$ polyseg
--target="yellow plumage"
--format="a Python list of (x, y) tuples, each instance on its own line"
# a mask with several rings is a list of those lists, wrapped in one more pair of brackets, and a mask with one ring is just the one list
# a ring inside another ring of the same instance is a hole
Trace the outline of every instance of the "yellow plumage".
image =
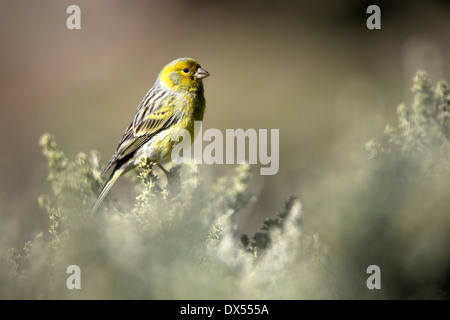
[(180, 134), (182, 129), (188, 130), (193, 138), (194, 121), (202, 121), (206, 104), (204, 94), (202, 79), (210, 75), (195, 60), (188, 58), (180, 58), (169, 63), (162, 69), (155, 83), (142, 100), (132, 121), (128, 127), (119, 143), (116, 151), (104, 170), (103, 174), (113, 167), (111, 175), (105, 184), (92, 210), (91, 214), (95, 212), (117, 179), (124, 173), (137, 166), (141, 158), (145, 157), (154, 163), (162, 165), (170, 160), (170, 156), (175, 142), (172, 137)]

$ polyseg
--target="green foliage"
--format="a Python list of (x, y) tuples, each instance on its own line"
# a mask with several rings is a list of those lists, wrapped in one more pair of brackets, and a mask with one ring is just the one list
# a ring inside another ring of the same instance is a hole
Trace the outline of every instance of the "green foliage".
[(299, 225), (299, 217), (291, 212), (299, 213), (299, 209), (294, 206), (298, 206), (298, 201), (295, 197), (291, 196), (285, 203), (285, 207), (283, 211), (278, 214), (278, 217), (274, 219), (268, 218), (264, 220), (263, 225), (261, 229), (266, 232), (256, 232), (252, 238), (254, 240), (250, 243), (249, 238), (246, 234), (241, 235), (240, 239), (244, 247), (248, 248), (248, 251), (257, 256), (259, 252), (269, 247), (271, 241), (271, 234), (274, 229), (280, 232), (284, 232), (285, 229), (284, 226), (286, 224), (290, 225), (291, 224), (296, 226)]
[[(398, 117), (398, 123), (397, 127), (387, 126), (385, 132), (389, 138), (392, 147), (397, 148), (399, 153), (410, 155), (426, 152), (430, 147), (437, 146), (448, 151), (448, 145), (450, 138), (450, 93), (448, 85), (445, 81), (441, 81), (433, 88), (431, 81), (425, 72), (419, 71), (414, 78), (414, 82), (412, 90), (415, 95), (411, 107), (404, 104), (399, 105), (397, 109)], [(371, 157), (377, 156), (377, 154), (389, 152), (378, 144), (373, 140), (367, 143), (366, 147)]]
[[(418, 72), (413, 84), (414, 99), (410, 107), (403, 104), (398, 107), (398, 125), (386, 128), (386, 144), (371, 140), (365, 145), (370, 158), (357, 169), (359, 173), (341, 174), (339, 186), (327, 181), (315, 191), (321, 205), (308, 206), (320, 220), (319, 232), (304, 233), (305, 221), (301, 201), (291, 196), (278, 216), (264, 220), (261, 230), (252, 236), (239, 235), (236, 216), (256, 200), (249, 187), (250, 165), (236, 166), (233, 174), (221, 177), (212, 182), (205, 179), (198, 165), (186, 165), (172, 169), (168, 175), (168, 183), (164, 186), (152, 163), (142, 160), (137, 171), (137, 196), (129, 206), (122, 195), (112, 192), (120, 201), (108, 196), (95, 216), (88, 215), (104, 180), (98, 155), (94, 152), (71, 159), (58, 149), (53, 137), (45, 133), (39, 143), (48, 162), (48, 177), (53, 193), (39, 197), (39, 205), (49, 216), (49, 229), (24, 245), (23, 250), (11, 249), (0, 257), (0, 298), (58, 299), (227, 299), (448, 298), (450, 290), (450, 202), (450, 122), (449, 89), (445, 82), (440, 82), (434, 87), (424, 72)], [(366, 286), (366, 268), (373, 264), (380, 266), (382, 273), (382, 290), (368, 290)], [(74, 264), (81, 268), (81, 290), (68, 290), (66, 268)]]
[[(54, 194), (39, 196), (39, 205), (49, 216), (49, 229), (47, 233), (28, 243), (22, 252), (12, 249), (8, 255), (8, 259), (16, 290), (7, 294), (9, 298), (206, 298), (298, 297), (297, 291), (305, 292), (304, 287), (291, 286), (291, 293), (280, 289), (275, 280), (286, 281), (299, 272), (305, 272), (307, 261), (299, 266), (295, 263), (297, 255), (306, 250), (315, 251), (317, 255), (322, 255), (320, 243), (317, 238), (303, 249), (304, 241), (300, 231), (299, 217), (301, 212), (300, 202), (293, 197), (280, 216), (279, 227), (275, 232), (265, 228), (266, 237), (270, 239), (271, 246), (266, 248), (255, 244), (245, 248), (239, 245), (235, 216), (255, 200), (254, 196), (249, 189), (250, 165), (236, 166), (234, 174), (218, 178), (214, 183), (205, 182), (197, 165), (188, 165), (174, 168), (168, 175), (169, 183), (163, 187), (154, 171), (155, 166), (143, 159), (138, 169), (139, 190), (134, 205), (127, 209), (118, 202), (107, 198), (101, 211), (90, 217), (89, 212), (104, 181), (100, 175), (101, 170), (97, 153), (79, 155), (72, 161), (57, 146), (53, 137), (45, 133), (40, 141), (43, 153), (48, 159), (49, 179)], [(82, 290), (69, 290), (66, 286), (66, 268), (73, 263), (81, 268)], [(274, 269), (273, 262), (274, 256), (282, 258)], [(255, 253), (264, 251), (267, 258)], [(310, 285), (309, 290), (315, 294), (316, 289)], [(299, 251), (295, 255), (289, 254), (290, 250)], [(254, 254), (247, 253), (250, 247)], [(290, 270), (286, 276), (283, 271)]]
[[(338, 202), (342, 205), (347, 223), (343, 232), (338, 237), (341, 245), (349, 249), (341, 257), (353, 260), (344, 262), (349, 273), (357, 274), (356, 270), (376, 262), (384, 270), (383, 277), (385, 286), (390, 288), (381, 294), (370, 294), (364, 289), (354, 292), (343, 290), (350, 297), (419, 298), (448, 298), (450, 294), (450, 193), (450, 93), (447, 83), (443, 81), (434, 86), (425, 72), (419, 71), (414, 78), (412, 90), (415, 96), (410, 106), (402, 104), (397, 108), (398, 118), (397, 126), (387, 126), (385, 132), (389, 142), (384, 144), (371, 140), (366, 145), (370, 160), (369, 166), (363, 176), (353, 181), (354, 186), (349, 193), (341, 194), (343, 198)], [(355, 238), (359, 246), (371, 249), (364, 251), (355, 247)], [(341, 277), (342, 281), (350, 281), (349, 278)], [(351, 201), (351, 205), (341, 203)]]

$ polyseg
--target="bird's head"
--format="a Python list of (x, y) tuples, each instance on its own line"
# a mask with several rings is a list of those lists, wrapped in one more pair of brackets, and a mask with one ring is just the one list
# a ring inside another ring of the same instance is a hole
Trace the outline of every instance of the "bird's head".
[(171, 62), (164, 67), (159, 74), (158, 79), (161, 83), (171, 90), (186, 93), (190, 92), (193, 93), (197, 92), (202, 85), (202, 80), (210, 75), (206, 70), (202, 69), (198, 62), (190, 58), (180, 58)]

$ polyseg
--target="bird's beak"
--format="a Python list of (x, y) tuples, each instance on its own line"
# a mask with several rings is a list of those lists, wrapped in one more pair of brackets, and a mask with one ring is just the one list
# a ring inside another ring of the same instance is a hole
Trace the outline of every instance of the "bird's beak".
[(205, 70), (201, 68), (199, 68), (195, 74), (195, 77), (198, 79), (202, 79), (207, 77), (211, 75)]

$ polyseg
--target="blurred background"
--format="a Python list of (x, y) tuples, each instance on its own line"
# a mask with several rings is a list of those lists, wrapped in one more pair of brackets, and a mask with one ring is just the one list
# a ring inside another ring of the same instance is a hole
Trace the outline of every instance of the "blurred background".
[[(322, 232), (317, 202), (318, 190), (336, 182), (342, 172), (354, 171), (367, 156), (363, 145), (371, 138), (382, 139), (385, 124), (396, 124), (396, 106), (402, 102), (410, 103), (412, 78), (418, 69), (425, 69), (434, 81), (450, 79), (450, 4), (445, 1), (248, 1), (143, 1), (96, 0), (52, 1), (1, 0), (0, 5), (0, 67), (1, 113), (0, 198), (0, 245), (20, 247), (39, 232), (45, 232), (48, 218), (38, 207), (37, 196), (48, 192), (46, 162), (38, 146), (39, 137), (45, 132), (51, 133), (63, 151), (73, 157), (79, 152), (99, 151), (105, 164), (111, 157), (123, 132), (130, 122), (138, 105), (165, 64), (179, 57), (194, 57), (212, 76), (205, 80), (207, 107), (203, 128), (280, 129), (280, 167), (277, 175), (261, 177), (256, 167), (253, 184), (259, 200), (241, 217), (239, 229), (251, 233), (259, 229), (264, 218), (275, 216), (290, 195), (298, 196), (303, 201), (306, 232)], [(76, 3), (81, 9), (81, 30), (66, 29), (67, 7)], [(367, 30), (367, 6), (377, 3), (381, 10), (381, 30)], [(212, 175), (223, 173), (224, 168), (208, 168)]]

